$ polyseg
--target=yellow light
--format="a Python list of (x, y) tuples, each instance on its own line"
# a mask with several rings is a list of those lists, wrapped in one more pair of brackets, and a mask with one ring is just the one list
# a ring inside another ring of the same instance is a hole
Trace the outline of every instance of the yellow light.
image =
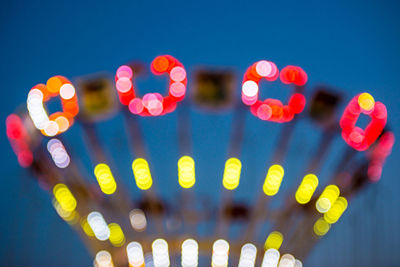
[(336, 223), (339, 219), (343, 213), (347, 208), (348, 204), (347, 200), (343, 197), (339, 197), (334, 203), (332, 207), (329, 211), (324, 214), (324, 217), (325, 221), (331, 224)]
[(284, 170), (282, 166), (280, 165), (272, 165), (269, 169), (263, 186), (263, 190), (266, 195), (271, 196), (272, 196), (278, 193), (284, 174)]
[(55, 209), (59, 216), (67, 222), (71, 224), (76, 224), (79, 219), (79, 215), (74, 209), (71, 213), (71, 211), (67, 211), (61, 207), (61, 206), (55, 198), (53, 198), (52, 203)]
[(82, 228), (86, 235), (90, 237), (94, 237), (95, 236), (93, 231), (90, 226), (86, 218), (82, 218), (80, 221), (80, 224)]
[(152, 185), (152, 179), (148, 164), (146, 160), (142, 158), (137, 158), (139, 159), (134, 160), (132, 164), (132, 168), (134, 175), (136, 183), (139, 189), (144, 190), (145, 190), (149, 189)]
[(323, 219), (325, 218), (319, 218), (315, 223), (313, 227), (314, 233), (318, 236), (322, 236), (326, 234), (329, 230), (330, 228), (330, 224)]
[(125, 237), (123, 232), (121, 228), (118, 224), (114, 223), (110, 223), (108, 226), (110, 233), (109, 240), (113, 246), (117, 247), (121, 247), (125, 242)]
[(223, 185), (226, 189), (230, 190), (234, 190), (239, 184), (241, 169), (241, 163), (239, 159), (235, 158), (231, 158), (226, 161), (224, 173), (223, 178)]
[(95, 167), (94, 172), (95, 175), (101, 190), (104, 194), (112, 194), (116, 191), (117, 185), (109, 167), (109, 166), (103, 163), (100, 163)]
[(178, 176), (179, 184), (184, 188), (191, 188), (195, 183), (195, 164), (193, 159), (189, 156), (183, 156), (179, 159), (178, 164)]
[(267, 238), (264, 245), (264, 249), (267, 250), (271, 248), (278, 250), (281, 246), (283, 241), (283, 235), (278, 231), (274, 231), (270, 233)]
[(301, 204), (305, 204), (309, 202), (310, 201), (312, 196), (318, 185), (318, 179), (316, 175), (312, 174), (307, 174), (303, 179), (297, 190), (295, 194), (295, 198), (297, 202)]
[(373, 97), (368, 93), (363, 93), (359, 95), (358, 99), (358, 103), (361, 108), (362, 109), (366, 111), (370, 111), (374, 108), (375, 104), (375, 101)]
[(53, 191), (55, 198), (60, 205), (62, 209), (63, 209), (68, 212), (71, 212), (75, 210), (77, 203), (77, 201), (68, 188), (65, 184), (58, 184), (54, 186)]
[(324, 190), (316, 202), (316, 208), (320, 213), (324, 213), (329, 211), (335, 201), (336, 201), (340, 194), (340, 192), (339, 188), (335, 185), (328, 185)]

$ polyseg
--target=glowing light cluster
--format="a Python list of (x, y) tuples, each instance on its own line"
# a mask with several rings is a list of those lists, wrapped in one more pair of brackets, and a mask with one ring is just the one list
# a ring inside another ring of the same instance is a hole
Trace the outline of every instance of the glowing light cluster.
[(65, 168), (69, 165), (70, 161), (70, 158), (64, 146), (60, 140), (54, 138), (50, 140), (49, 140), (47, 144), (47, 148), (56, 166), (60, 168)]
[(286, 254), (282, 255), (281, 259), (280, 259), (278, 267), (294, 267), (296, 262), (296, 260), (294, 256), (290, 254)]
[(136, 96), (132, 80), (133, 78), (133, 72), (130, 66), (124, 65), (118, 68), (115, 78), (116, 82), (116, 87), (121, 104), (128, 105), (130, 112), (143, 116), (157, 116), (166, 114), (174, 111), (176, 107), (176, 103), (184, 99), (186, 92), (187, 80), (186, 71), (182, 64), (176, 59), (169, 55), (155, 57), (151, 65), (151, 71), (156, 75), (161, 75), (168, 72), (169, 78), (169, 95), (164, 97), (158, 93), (149, 93), (144, 95), (142, 99)]
[(59, 202), (54, 198), (53, 197), (52, 203), (55, 209), (59, 216), (67, 222), (71, 224), (75, 224), (79, 220), (79, 216), (77, 212), (75, 210), (69, 211), (66, 210), (62, 208)]
[(140, 243), (136, 242), (130, 242), (126, 247), (129, 265), (131, 267), (144, 267), (145, 265), (145, 261), (142, 247)]
[(347, 208), (348, 204), (346, 198), (342, 197), (338, 197), (331, 208), (325, 213), (324, 214), (324, 219), (327, 223), (332, 224), (336, 223)]
[(109, 236), (109, 240), (112, 245), (116, 247), (121, 247), (125, 242), (125, 236), (120, 226), (116, 223), (110, 223), (108, 226), (110, 234)]
[(241, 253), (240, 255), (238, 267), (253, 267), (255, 266), (257, 251), (257, 247), (250, 243), (246, 243), (248, 244), (243, 245), (241, 249)]
[(264, 182), (263, 189), (264, 193), (268, 196), (272, 196), (278, 193), (284, 174), (284, 170), (282, 166), (280, 165), (272, 165), (269, 169)]
[(319, 218), (314, 224), (313, 229), (315, 234), (320, 237), (325, 235), (329, 230), (331, 226), (330, 225), (329, 223), (324, 220), (324, 218)]
[(228, 266), (229, 248), (229, 244), (226, 240), (220, 239), (214, 242), (213, 246), (212, 257), (211, 266), (214, 267), (226, 267)]
[(29, 147), (30, 138), (28, 134), (20, 117), (16, 114), (12, 114), (7, 117), (6, 122), (6, 133), (13, 150), (17, 157), (19, 164), (24, 168), (28, 167), (32, 164), (33, 160), (33, 154)]
[(166, 267), (170, 266), (170, 261), (168, 247), (168, 243), (163, 239), (156, 239), (152, 244), (152, 248), (153, 262), (155, 267)]
[(340, 192), (339, 188), (335, 185), (327, 185), (316, 202), (316, 208), (320, 213), (324, 213), (328, 212), (331, 208), (334, 202), (336, 201), (340, 194)]
[[(36, 128), (40, 130), (45, 136), (54, 136), (67, 130), (73, 124), (73, 118), (79, 113), (79, 106), (77, 97), (74, 86), (72, 84), (68, 79), (62, 76), (53, 76), (47, 81), (46, 85), (42, 84), (39, 84), (33, 87), (28, 94), (27, 103), (28, 112)], [(60, 96), (63, 111), (54, 113), (48, 116), (44, 103), (51, 99), (53, 97), (58, 95)]]
[(74, 211), (77, 205), (77, 202), (75, 198), (71, 192), (65, 184), (58, 184), (53, 187), (53, 193), (55, 198), (62, 208), (64, 210), (68, 212), (70, 212)]
[(279, 262), (280, 254), (278, 250), (273, 248), (271, 248), (265, 251), (261, 267), (275, 267), (277, 266)]
[(231, 190), (233, 190), (238, 187), (240, 178), (241, 169), (242, 165), (239, 159), (235, 158), (231, 158), (226, 161), (225, 166), (223, 177), (223, 185), (226, 189)]
[(141, 158), (137, 158), (139, 159), (134, 160), (132, 164), (132, 168), (134, 175), (136, 183), (139, 189), (144, 190), (151, 188), (152, 184), (152, 179), (148, 163), (145, 159)]
[(88, 224), (89, 224), (95, 236), (98, 240), (103, 241), (107, 240), (110, 236), (110, 230), (102, 214), (96, 211), (92, 211), (87, 217)]
[(107, 251), (106, 250), (102, 250), (97, 253), (95, 257), (94, 264), (95, 267), (114, 267), (111, 254)]
[(189, 156), (184, 156), (179, 159), (178, 164), (178, 178), (180, 186), (184, 188), (191, 188), (195, 183), (195, 164), (193, 159)]
[(283, 68), (280, 76), (278, 69), (274, 63), (266, 60), (262, 60), (255, 63), (247, 69), (244, 75), (242, 86), (242, 99), (243, 103), (251, 107), (250, 109), (253, 115), (263, 120), (277, 122), (281, 123), (291, 121), (294, 117), (294, 115), (302, 112), (305, 106), (306, 101), (304, 95), (296, 93), (291, 96), (287, 105), (283, 105), (281, 101), (269, 98), (263, 101), (259, 101), (259, 83), (263, 78), (269, 81), (274, 81), (279, 77), (284, 84), (294, 84), (300, 86), (304, 85), (307, 80), (307, 74), (300, 67), (292, 66), (287, 66)]
[[(382, 132), (387, 122), (387, 111), (385, 105), (380, 102), (376, 102), (370, 94), (366, 93), (362, 93), (354, 97), (347, 106), (344, 111), (340, 121), (340, 126), (342, 130), (342, 136), (348, 145), (359, 151), (364, 151), (372, 145)], [(357, 121), (361, 113), (370, 116), (371, 120), (365, 129), (356, 126)]]
[(117, 187), (117, 185), (109, 167), (109, 166), (103, 163), (101, 163), (95, 166), (94, 173), (95, 175), (101, 190), (104, 194), (112, 194), (116, 191)]
[(392, 150), (395, 140), (394, 134), (391, 132), (385, 132), (380, 137), (376, 146), (373, 150), (370, 156), (370, 162), (368, 168), (368, 177), (370, 181), (375, 182), (379, 181), (381, 177), (384, 163), (385, 163), (387, 157), (391, 154)]
[(145, 230), (147, 226), (147, 222), (146, 217), (143, 211), (139, 209), (133, 209), (129, 214), (129, 216), (132, 228), (136, 231), (139, 232), (141, 232)]
[(193, 239), (187, 239), (182, 243), (181, 256), (181, 263), (182, 267), (197, 267), (198, 265), (198, 242)]
[(272, 248), (279, 250), (283, 242), (283, 234), (278, 231), (274, 231), (270, 233), (267, 238), (264, 245), (265, 250)]
[(297, 190), (295, 194), (295, 198), (298, 203), (301, 204), (305, 204), (309, 202), (311, 200), (312, 196), (316, 189), (318, 185), (318, 179), (316, 175), (312, 174), (307, 174), (303, 179)]

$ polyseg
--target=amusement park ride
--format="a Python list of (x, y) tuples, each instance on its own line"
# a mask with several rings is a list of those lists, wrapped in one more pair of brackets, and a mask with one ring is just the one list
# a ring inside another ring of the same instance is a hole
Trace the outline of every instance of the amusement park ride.
[[(367, 185), (379, 181), (384, 163), (394, 144), (394, 135), (387, 127), (387, 111), (384, 104), (375, 100), (369, 93), (363, 92), (353, 97), (341, 113), (337, 111), (338, 103), (342, 101), (341, 95), (327, 87), (315, 87), (310, 98), (306, 100), (307, 73), (299, 66), (287, 66), (280, 69), (272, 62), (263, 59), (251, 65), (244, 74), (241, 84), (241, 101), (235, 101), (236, 87), (234, 73), (226, 70), (198, 70), (192, 79), (188, 79), (185, 67), (171, 55), (157, 56), (150, 65), (153, 75), (166, 75), (168, 79), (168, 94), (152, 93), (139, 95), (134, 79), (143, 75), (145, 67), (137, 63), (122, 65), (117, 69), (114, 80), (102, 74), (80, 77), (73, 83), (64, 76), (52, 76), (46, 83), (34, 85), (27, 95), (27, 105), (8, 116), (6, 122), (8, 138), (20, 165), (31, 172), (42, 188), (48, 191), (58, 214), (76, 231), (93, 255), (95, 266), (208, 266), (280, 266), (302, 266), (302, 262), (316, 244), (342, 216), (352, 198)], [(197, 179), (208, 179), (196, 175), (196, 159), (191, 152), (190, 124), (188, 112), (193, 104), (213, 110), (229, 107), (233, 110), (233, 123), (224, 171), (218, 184), (222, 186), (220, 202), (211, 204), (194, 193)], [(178, 112), (178, 140), (180, 157), (176, 164), (176, 181), (169, 181), (182, 187), (176, 197), (181, 205), (175, 205), (157, 194), (157, 177), (153, 176), (140, 123), (137, 117), (164, 116)], [(242, 163), (240, 157), (244, 128), (244, 119), (247, 111), (267, 124), (283, 125), (274, 149), (272, 159), (265, 167), (265, 177), (259, 191), (252, 192), (256, 200), (250, 203), (236, 203), (233, 197), (241, 179)], [(271, 209), (271, 199), (278, 194), (285, 175), (284, 159), (289, 146), (289, 141), (298, 122), (307, 118), (318, 124), (323, 133), (323, 137), (313, 158), (305, 168), (303, 177), (299, 177), (279, 209)], [(117, 114), (122, 115), (132, 154), (131, 164), (132, 178), (142, 193), (135, 197), (119, 182), (98, 135), (96, 124), (113, 118)], [(326, 186), (320, 186), (318, 172), (334, 138), (339, 135), (348, 146)], [(81, 170), (81, 159), (87, 155), (72, 154), (64, 135), (75, 123), (81, 126), (87, 151), (92, 163), (92, 173), (88, 174)], [(287, 101), (270, 98), (262, 100), (259, 95), (261, 81), (281, 83), (292, 91)], [(61, 99), (61, 110), (48, 115), (54, 98)], [(359, 116), (370, 117), (367, 125), (362, 129)], [(271, 232), (263, 232), (262, 228), (267, 222), (271, 224)], [(240, 228), (234, 236), (230, 234), (233, 223)], [(205, 231), (197, 226), (207, 222)]]

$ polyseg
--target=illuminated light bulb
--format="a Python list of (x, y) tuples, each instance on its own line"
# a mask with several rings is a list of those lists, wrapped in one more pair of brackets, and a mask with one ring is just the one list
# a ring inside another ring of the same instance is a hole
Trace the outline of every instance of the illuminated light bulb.
[(86, 235), (90, 237), (94, 237), (95, 236), (93, 231), (90, 226), (86, 218), (81, 218), (80, 223), (82, 229)]
[(117, 185), (109, 167), (109, 166), (103, 163), (100, 163), (95, 167), (94, 172), (95, 175), (101, 190), (104, 194), (113, 194), (116, 190), (117, 189)]
[(178, 174), (179, 184), (184, 188), (191, 188), (195, 183), (195, 164), (193, 159), (189, 156), (183, 156), (179, 159), (178, 164)]
[(142, 99), (143, 106), (147, 108), (150, 114), (156, 116), (161, 114), (163, 110), (163, 98), (160, 94), (156, 93), (148, 93), (143, 96), (143, 101)]
[(183, 83), (179, 82), (174, 82), (170, 84), (169, 91), (171, 95), (178, 98), (184, 96), (186, 92), (186, 87)]
[(152, 70), (153, 70), (157, 73), (161, 73), (167, 71), (170, 65), (170, 63), (166, 56), (157, 56), (153, 61), (151, 65)]
[(155, 267), (166, 267), (170, 266), (170, 262), (168, 248), (168, 243), (163, 239), (156, 239), (152, 244), (152, 248), (153, 262)]
[(211, 263), (212, 267), (224, 267), (228, 266), (229, 248), (229, 243), (225, 240), (221, 239), (214, 241), (213, 248), (212, 257), (212, 261)]
[(272, 115), (272, 111), (271, 107), (267, 104), (263, 104), (259, 106), (257, 110), (257, 117), (263, 120), (268, 120), (270, 119)]
[(140, 243), (136, 242), (130, 242), (126, 247), (129, 265), (131, 267), (144, 267), (145, 265), (145, 261), (142, 247)]
[(302, 267), (303, 266), (302, 262), (298, 259), (295, 259), (295, 262), (294, 267)]
[(49, 121), (46, 125), (44, 129), (44, 133), (48, 136), (54, 136), (59, 132), (59, 128), (58, 124), (54, 121)]
[(265, 251), (261, 267), (274, 267), (278, 266), (278, 265), (280, 254), (278, 250), (273, 248), (271, 248)]
[(295, 262), (296, 260), (294, 256), (290, 254), (283, 254), (279, 262), (279, 267), (293, 267), (295, 266)]
[(358, 103), (361, 109), (365, 112), (371, 112), (373, 109), (375, 105), (375, 101), (373, 97), (368, 93), (363, 93), (358, 96)]
[(269, 169), (264, 183), (263, 188), (264, 193), (268, 196), (272, 196), (278, 193), (284, 174), (284, 170), (282, 166), (280, 165), (272, 165)]
[(101, 213), (94, 211), (89, 214), (87, 218), (88, 223), (90, 226), (96, 238), (101, 241), (104, 241), (108, 239), (110, 235), (110, 230)]
[(330, 209), (335, 201), (336, 201), (340, 194), (340, 192), (339, 188), (335, 185), (328, 185), (324, 190), (316, 202), (316, 208), (320, 213), (324, 213), (330, 210)]
[(123, 65), (117, 69), (116, 75), (118, 79), (125, 77), (124, 78), (132, 79), (133, 75), (132, 69), (129, 66)]
[(278, 231), (272, 231), (268, 236), (264, 245), (265, 250), (267, 250), (271, 248), (279, 250), (280, 246), (281, 247), (283, 240), (283, 234)]
[(141, 99), (137, 98), (133, 98), (129, 103), (128, 107), (132, 114), (138, 114), (142, 112), (144, 108), (143, 104)]
[(181, 255), (182, 253), (181, 262), (182, 267), (197, 267), (198, 265), (198, 243), (193, 239), (186, 239), (182, 244), (182, 248)]
[(114, 265), (113, 263), (111, 254), (107, 251), (106, 250), (102, 250), (97, 253), (95, 257), (94, 264), (95, 267), (113, 267)]
[(239, 184), (241, 169), (242, 166), (240, 160), (236, 158), (231, 158), (227, 160), (225, 164), (225, 168), (223, 176), (223, 185), (226, 189), (230, 190), (234, 190)]
[(347, 200), (343, 197), (339, 197), (334, 203), (332, 207), (329, 210), (329, 211), (324, 214), (324, 218), (327, 223), (331, 224), (336, 223), (347, 208), (348, 204)]
[(256, 71), (259, 76), (263, 77), (267, 77), (271, 76), (272, 73), (273, 75), (273, 67), (270, 61), (262, 60), (256, 63)]
[(60, 115), (61, 116), (57, 116), (54, 120), (57, 124), (59, 128), (60, 133), (61, 132), (64, 132), (69, 128), (70, 124), (69, 120), (64, 116)]
[(259, 87), (257, 83), (251, 80), (247, 80), (249, 81), (244, 82), (242, 86), (242, 91), (243, 95), (250, 98), (258, 95)]
[(55, 197), (55, 198), (62, 208), (67, 211), (70, 212), (74, 211), (77, 205), (77, 202), (75, 198), (72, 194), (71, 192), (65, 184), (58, 184), (53, 187), (53, 193)]
[(75, 95), (75, 89), (73, 85), (68, 83), (64, 84), (60, 87), (60, 97), (66, 100), (72, 99)]
[(325, 235), (329, 230), (330, 228), (330, 224), (323, 219), (325, 218), (319, 218), (315, 223), (313, 227), (314, 233), (318, 236), (320, 237)]
[(55, 198), (53, 198), (52, 203), (56, 211), (60, 217), (69, 223), (74, 224), (78, 222), (79, 217), (78, 213), (75, 210), (71, 211), (73, 212), (64, 210)]
[(68, 154), (65, 149), (65, 148), (60, 140), (54, 138), (48, 141), (47, 148), (52, 157), (53, 160), (56, 166), (60, 168), (65, 168), (69, 165), (70, 161), (70, 158)]
[(152, 185), (152, 179), (148, 164), (146, 160), (142, 158), (137, 158), (139, 159), (134, 160), (132, 164), (132, 168), (136, 183), (139, 189), (144, 190), (145, 190), (149, 189)]
[(109, 239), (110, 243), (114, 246), (117, 247), (121, 247), (125, 242), (125, 237), (123, 232), (121, 228), (118, 224), (114, 223), (110, 223), (108, 226), (110, 232)]
[(132, 87), (132, 82), (130, 78), (124, 77), (120, 77), (116, 82), (116, 89), (121, 93), (126, 93), (130, 91)]
[(186, 79), (186, 73), (185, 69), (179, 66), (172, 68), (170, 72), (170, 77), (172, 81), (177, 82), (181, 82)]
[(289, 106), (294, 113), (297, 114), (301, 113), (304, 109), (306, 102), (305, 96), (304, 95), (299, 93), (296, 93), (292, 95), (289, 100)]
[(295, 198), (298, 203), (301, 204), (305, 204), (309, 202), (311, 200), (312, 196), (316, 189), (318, 185), (318, 179), (316, 175), (312, 174), (308, 174), (304, 176), (304, 177), (295, 194)]
[(257, 249), (253, 244), (249, 243), (246, 244), (241, 247), (241, 252), (238, 267), (254, 267), (255, 265), (257, 250)]
[(136, 231), (141, 232), (145, 230), (147, 225), (147, 221), (145, 215), (143, 211), (139, 209), (132, 209), (134, 210), (130, 211), (129, 216), (132, 228)]

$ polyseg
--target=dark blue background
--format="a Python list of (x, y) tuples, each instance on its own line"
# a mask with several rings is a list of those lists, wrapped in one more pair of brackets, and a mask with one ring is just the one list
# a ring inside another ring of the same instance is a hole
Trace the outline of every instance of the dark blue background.
[[(386, 104), (389, 112), (389, 122), (397, 137), (399, 133), (399, 125), (400, 22), (398, 1), (262, 1), (258, 2), (214, 1), (164, 1), (159, 3), (151, 1), (67, 1), (63, 3), (54, 1), (6, 1), (0, 10), (1, 96), (1, 128), (2, 168), (0, 192), (1, 211), (0, 230), (0, 262), (12, 266), (88, 266), (92, 265), (90, 255), (71, 228), (59, 218), (52, 208), (49, 196), (19, 167), (6, 138), (4, 124), (6, 116), (14, 111), (18, 105), (25, 103), (28, 89), (56, 74), (72, 77), (104, 70), (112, 73), (120, 65), (131, 59), (138, 59), (148, 63), (157, 55), (167, 53), (175, 56), (191, 71), (198, 65), (234, 67), (240, 75), (256, 60), (267, 59), (276, 62), (279, 68), (289, 64), (302, 66), (309, 75), (309, 88), (321, 82), (340, 88), (346, 96), (346, 101), (359, 92), (368, 91), (378, 100)], [(351, 202), (344, 216), (318, 245), (306, 262), (306, 266), (394, 266), (400, 264), (400, 232), (398, 163), (400, 155), (396, 144), (393, 153), (388, 159), (381, 182), (370, 187)], [(230, 111), (218, 114), (208, 114), (200, 110), (191, 110), (193, 149), (198, 179), (195, 190), (200, 194), (208, 194), (216, 200), (219, 195), (220, 181), (226, 154), (232, 116)], [(153, 174), (165, 198), (172, 197), (179, 189), (177, 183), (172, 183), (179, 155), (176, 138), (176, 113), (160, 118), (141, 119), (149, 152)], [(263, 178), (280, 126), (261, 121), (248, 114), (246, 120), (246, 131), (241, 158), (244, 165), (241, 183), (235, 197), (248, 200)], [(295, 186), (294, 181), (315, 148), (316, 126), (306, 121), (297, 128), (285, 166), (286, 174), (282, 191)], [(104, 143), (109, 144), (108, 152), (120, 169), (121, 179), (131, 190), (134, 195), (138, 192), (131, 177), (129, 164), (132, 160), (129, 152), (121, 152), (125, 139), (120, 133), (123, 120), (118, 116), (99, 125)], [(345, 146), (341, 139), (337, 137), (332, 156), (319, 174), (322, 185), (331, 177), (329, 171)], [(66, 136), (72, 150), (81, 151), (83, 145), (79, 139), (80, 130), (77, 124)], [(90, 173), (90, 161), (85, 157), (85, 165)], [(207, 186), (211, 181), (218, 185), (211, 189)], [(141, 92), (153, 90), (142, 86)], [(163, 178), (156, 175), (162, 173), (167, 173)]]

